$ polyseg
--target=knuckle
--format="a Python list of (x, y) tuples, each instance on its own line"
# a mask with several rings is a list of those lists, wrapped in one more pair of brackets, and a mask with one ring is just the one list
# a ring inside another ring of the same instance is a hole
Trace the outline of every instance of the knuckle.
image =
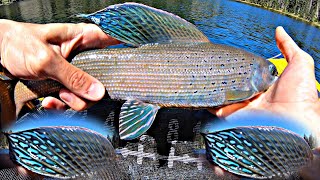
[(33, 70), (35, 74), (39, 75), (43, 74), (49, 70), (51, 67), (52, 69), (52, 62), (54, 59), (54, 53), (50, 51), (46, 50), (40, 50), (36, 53), (36, 57), (34, 57), (38, 60), (36, 65), (34, 69)]
[(71, 74), (69, 80), (69, 84), (73, 90), (79, 90), (83, 88), (85, 86), (86, 82), (86, 77), (84, 73), (80, 71), (77, 70), (72, 73)]

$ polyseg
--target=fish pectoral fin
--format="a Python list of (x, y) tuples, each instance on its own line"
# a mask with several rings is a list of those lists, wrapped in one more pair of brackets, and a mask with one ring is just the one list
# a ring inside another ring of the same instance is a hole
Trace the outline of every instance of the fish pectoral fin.
[(123, 42), (137, 47), (143, 45), (157, 43), (161, 44), (168, 43), (188, 43), (192, 42), (197, 43), (209, 42), (208, 38), (194, 25), (187, 21), (173, 14), (141, 4), (135, 3), (126, 3), (122, 4), (116, 4), (94, 13), (90, 14), (80, 14), (79, 17), (87, 19), (98, 25), (104, 32), (116, 39)]
[(122, 105), (121, 109), (119, 121), (119, 130), (120, 138), (125, 140), (129, 140), (134, 139), (140, 136), (150, 128), (153, 122), (160, 107), (156, 105), (145, 103), (141, 101), (137, 100), (128, 100)]
[(248, 99), (254, 95), (254, 91), (250, 90), (249, 91), (235, 90), (229, 90), (231, 91), (227, 91), (225, 95), (226, 96), (226, 100), (230, 102), (237, 101), (245, 100)]

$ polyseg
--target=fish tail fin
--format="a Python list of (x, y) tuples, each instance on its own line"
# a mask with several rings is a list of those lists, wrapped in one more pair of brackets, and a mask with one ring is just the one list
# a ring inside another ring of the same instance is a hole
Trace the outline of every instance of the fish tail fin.
[(0, 73), (0, 120), (0, 130), (1, 130), (9, 126), (11, 122), (16, 119), (16, 107), (14, 99), (14, 89), (17, 82), (16, 80), (13, 80), (7, 76), (3, 73)]

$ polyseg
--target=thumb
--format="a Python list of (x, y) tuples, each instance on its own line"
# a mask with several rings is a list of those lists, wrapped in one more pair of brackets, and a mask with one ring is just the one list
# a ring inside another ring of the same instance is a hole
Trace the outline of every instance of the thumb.
[(280, 26), (276, 28), (275, 36), (277, 45), (282, 54), (283, 54), (289, 63), (292, 59), (292, 58), (300, 49), (293, 40), (286, 32), (283, 27)]
[(59, 55), (58, 57), (54, 62), (50, 69), (47, 73), (49, 76), (49, 78), (59, 81), (61, 83), (68, 89), (77, 95), (88, 100), (95, 101), (99, 100), (103, 97), (105, 93), (105, 89), (103, 85), (103, 84), (93, 77), (76, 67), (69, 63), (63, 58)]
[[(307, 62), (309, 66), (314, 66), (314, 62), (312, 57), (307, 53), (302, 50), (286, 32), (283, 27), (280, 26), (276, 28), (276, 31), (275, 36), (277, 45), (280, 50), (285, 57), (289, 64), (294, 60), (295, 63), (305, 63)], [(295, 57), (300, 57), (298, 58), (293, 58)]]
[(276, 41), (279, 48), (282, 53), (285, 57), (288, 62), (288, 66), (286, 67), (279, 80), (275, 84), (272, 90), (271, 96), (274, 102), (310, 102), (314, 102), (317, 98), (317, 93), (315, 81), (314, 67), (314, 63), (312, 57), (308, 54), (299, 48), (293, 40), (285, 31), (281, 26), (276, 29)]

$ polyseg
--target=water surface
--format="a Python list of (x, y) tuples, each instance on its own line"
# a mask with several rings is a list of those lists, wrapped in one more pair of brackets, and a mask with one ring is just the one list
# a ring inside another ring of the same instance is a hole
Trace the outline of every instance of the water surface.
[[(169, 11), (178, 15), (195, 24), (207, 35), (212, 42), (241, 48), (266, 58), (272, 57), (280, 53), (276, 45), (274, 38), (274, 31), (277, 26), (283, 26), (301, 48), (313, 56), (316, 62), (316, 76), (318, 81), (320, 81), (320, 29), (286, 16), (248, 5), (228, 0), (139, 0), (138, 2)], [(122, 0), (25, 0), (8, 5), (0, 7), (0, 18), (5, 18), (20, 21), (38, 23), (61, 22), (77, 22), (76, 19), (71, 18), (72, 15), (80, 13), (91, 13), (112, 4), (127, 2)]]

